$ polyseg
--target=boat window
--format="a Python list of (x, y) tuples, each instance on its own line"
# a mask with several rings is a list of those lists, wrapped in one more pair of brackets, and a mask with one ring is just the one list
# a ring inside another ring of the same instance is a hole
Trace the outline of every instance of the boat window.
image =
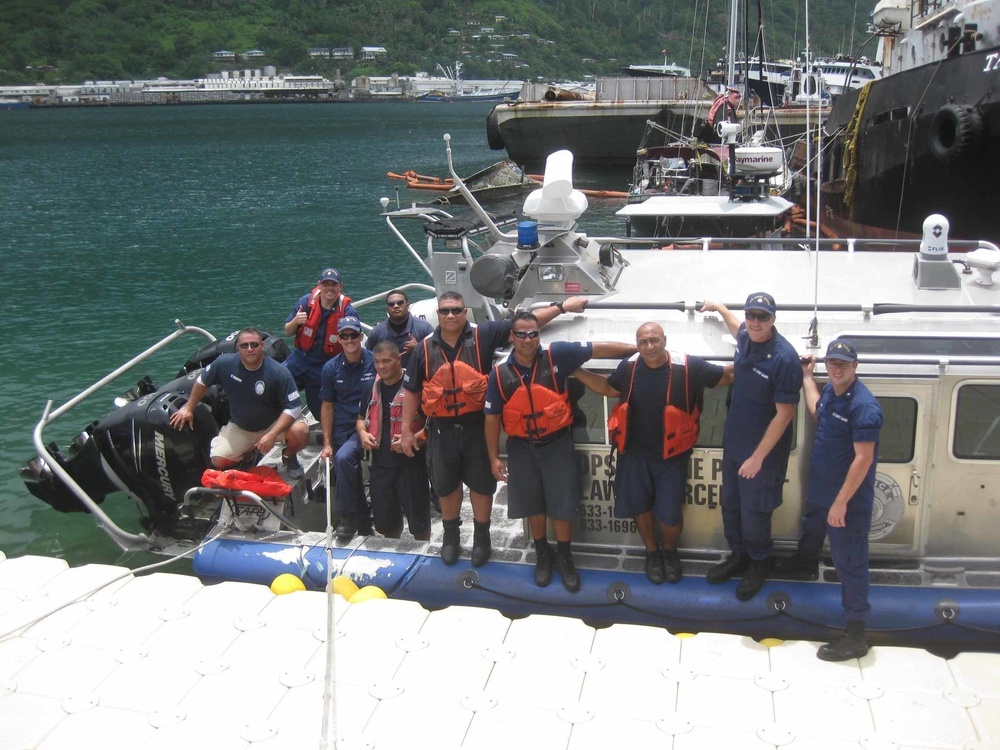
[(700, 429), (699, 434), (699, 439), (696, 445), (701, 448), (721, 448), (727, 411), (727, 401), (729, 393), (729, 388), (724, 387), (720, 388), (705, 389), (703, 410), (699, 420)]
[(1000, 385), (977, 384), (962, 386), (958, 392), (955, 420), (953, 455), (958, 458), (980, 460), (1000, 460)]
[(569, 378), (566, 383), (574, 413), (574, 421), (572, 427), (572, 435), (575, 444), (608, 444), (606, 429), (605, 398), (587, 389), (578, 381), (574, 378)]
[(1000, 357), (1000, 338), (993, 337), (929, 336), (884, 336), (857, 334), (852, 334), (850, 338), (858, 350), (861, 360), (865, 360), (863, 354), (878, 355), (896, 355), (962, 357)]
[(913, 460), (917, 425), (917, 401), (909, 397), (895, 397), (879, 396), (877, 399), (883, 411), (883, 426), (879, 435), (878, 463), (909, 463)]

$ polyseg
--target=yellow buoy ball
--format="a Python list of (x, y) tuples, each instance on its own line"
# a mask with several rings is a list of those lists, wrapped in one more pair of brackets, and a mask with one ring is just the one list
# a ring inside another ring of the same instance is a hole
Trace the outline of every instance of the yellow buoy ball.
[(694, 633), (680, 632), (674, 634), (676, 638), (682, 639), (686, 639), (693, 638), (697, 635)]
[(377, 599), (388, 599), (385, 593), (380, 587), (370, 585), (362, 588), (352, 595), (348, 600), (351, 604), (355, 604)]
[(780, 646), (784, 643), (784, 639), (770, 638), (764, 638), (760, 640), (760, 644), (768, 648), (776, 647)]
[(329, 590), (343, 597), (344, 599), (349, 600), (359, 591), (359, 587), (349, 576), (343, 575), (339, 575), (332, 579)]
[(303, 591), (307, 588), (300, 578), (292, 574), (285, 573), (276, 577), (272, 582), (269, 589), (276, 595), (281, 595), (291, 593), (297, 591)]

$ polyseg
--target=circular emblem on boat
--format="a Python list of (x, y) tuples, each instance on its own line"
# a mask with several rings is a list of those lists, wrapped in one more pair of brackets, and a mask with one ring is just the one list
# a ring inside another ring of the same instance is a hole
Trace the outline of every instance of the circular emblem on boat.
[(880, 540), (890, 535), (903, 517), (905, 512), (905, 499), (900, 486), (892, 476), (877, 471), (875, 478), (875, 491), (871, 526), (869, 534), (869, 540)]
[(264, 380), (259, 380), (255, 382), (254, 387), (255, 393), (258, 395), (263, 395), (265, 388)]

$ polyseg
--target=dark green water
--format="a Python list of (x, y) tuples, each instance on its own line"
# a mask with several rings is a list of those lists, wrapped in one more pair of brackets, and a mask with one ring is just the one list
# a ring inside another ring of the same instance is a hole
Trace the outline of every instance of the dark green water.
[[(385, 226), (378, 199), (385, 195), (394, 201), (399, 182), (386, 177), (387, 171), (445, 175), (444, 133), (451, 133), (457, 171), (467, 175), (506, 156), (486, 145), (485, 120), (491, 104), (332, 104), (328, 105), (212, 106), (8, 111), (0, 114), (0, 307), (5, 335), (0, 386), (0, 550), (8, 555), (37, 554), (64, 557), (72, 563), (126, 561), (88, 514), (59, 514), (29, 494), (17, 475), (18, 466), (35, 455), (30, 436), (48, 398), (57, 406), (172, 330), (175, 317), (221, 335), (248, 324), (279, 332), (293, 301), (309, 290), (323, 266), (340, 268), (348, 295), (358, 298), (426, 277)], [(170, 378), (200, 342), (187, 337), (49, 427), (44, 436), (65, 448), (80, 428), (111, 410), (113, 400), (147, 372), (160, 382)], [(593, 235), (619, 232), (613, 212), (623, 201), (592, 200), (592, 209), (580, 226)], [(580, 186), (625, 189), (628, 175), (578, 175)], [(123, 497), (105, 503), (134, 518)], [(427, 199), (401, 189), (401, 200)], [(375, 307), (363, 316), (374, 324)]]

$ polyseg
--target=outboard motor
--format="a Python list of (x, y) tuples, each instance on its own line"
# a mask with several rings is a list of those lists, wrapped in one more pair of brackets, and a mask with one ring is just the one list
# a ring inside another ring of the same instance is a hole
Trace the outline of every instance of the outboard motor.
[[(53, 458), (95, 502), (100, 503), (113, 491), (125, 491), (137, 500), (146, 516), (140, 520), (149, 532), (157, 531), (176, 537), (184, 536), (185, 521), (179, 517), (178, 510), (187, 490), (200, 484), (202, 472), (210, 466), (209, 454), (211, 441), (229, 419), (228, 401), (217, 385), (210, 388), (196, 408), (194, 430), (175, 430), (169, 418), (187, 402), (200, 368), (227, 351), (235, 351), (235, 333), (199, 350), (185, 365), (180, 377), (158, 388), (146, 377), (127, 395), (119, 408), (86, 428), (74, 441), (67, 456), (53, 442), (48, 448)], [(87, 511), (76, 494), (59, 479), (41, 457), (35, 457), (19, 472), (30, 493), (63, 513)], [(264, 333), (265, 350), (283, 360), (288, 354), (287, 345), (278, 337)]]

